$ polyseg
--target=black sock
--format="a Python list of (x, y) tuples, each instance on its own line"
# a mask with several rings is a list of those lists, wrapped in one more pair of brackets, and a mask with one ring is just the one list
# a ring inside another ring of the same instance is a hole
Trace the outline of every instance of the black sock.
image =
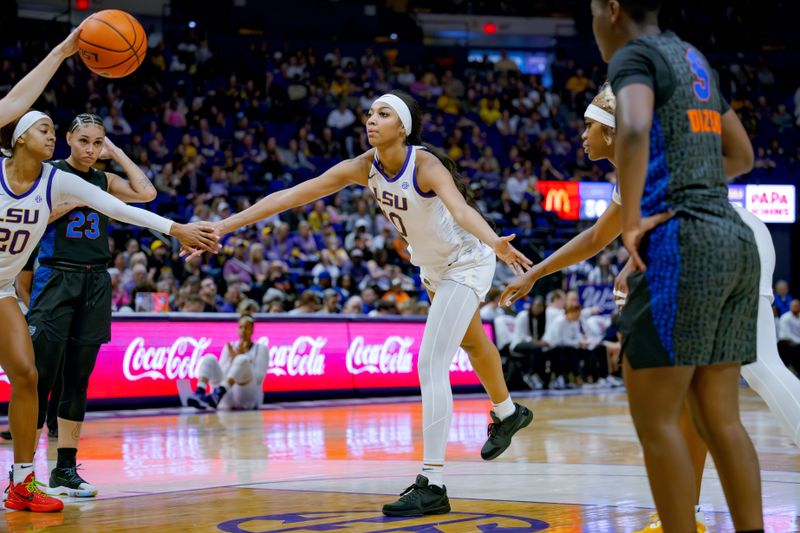
[(77, 448), (57, 448), (57, 468), (71, 468), (76, 466), (76, 460)]

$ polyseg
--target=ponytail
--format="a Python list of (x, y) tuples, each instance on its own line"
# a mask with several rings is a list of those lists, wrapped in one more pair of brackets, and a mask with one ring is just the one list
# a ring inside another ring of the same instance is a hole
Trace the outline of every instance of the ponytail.
[(480, 214), (495, 232), (498, 232), (495, 224), (484, 215), (479, 208), (472, 192), (465, 184), (455, 162), (437, 147), (423, 141), (421, 137), (422, 125), (422, 112), (416, 100), (408, 94), (403, 91), (397, 90), (393, 90), (389, 92), (400, 98), (408, 107), (411, 113), (412, 119), (412, 131), (406, 136), (406, 144), (421, 146), (426, 150), (435, 156), (450, 173), (456, 187), (463, 197), (468, 205)]

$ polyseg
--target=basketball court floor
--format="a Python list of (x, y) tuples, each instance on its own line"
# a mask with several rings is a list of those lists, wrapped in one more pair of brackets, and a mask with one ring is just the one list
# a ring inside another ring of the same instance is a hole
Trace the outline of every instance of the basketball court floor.
[[(627, 532), (641, 529), (653, 510), (641, 454), (627, 410), (624, 393), (615, 391), (517, 395), (516, 400), (534, 409), (536, 421), (520, 433), (505, 454), (493, 462), (483, 462), (478, 455), (486, 435), (488, 402), (478, 395), (457, 396), (445, 473), (452, 514), (415, 518), (386, 518), (379, 509), (414, 481), (422, 454), (421, 413), (418, 397), (331, 402), (272, 404), (257, 412), (200, 413), (185, 409), (89, 413), (79, 456), (85, 477), (101, 489), (95, 499), (68, 499), (64, 513), (0, 512), (0, 531), (117, 532), (321, 532), (470, 532), (519, 533), (539, 531), (566, 532)], [(746, 389), (742, 394), (743, 417), (761, 459), (766, 532), (800, 531), (800, 452), (783, 433), (762, 400)], [(711, 531), (733, 531), (714, 465), (708, 464), (701, 501)], [(49, 460), (55, 459), (55, 442), (42, 438), (36, 460), (37, 474), (46, 481)], [(0, 465), (11, 464), (11, 443), (0, 444)]]

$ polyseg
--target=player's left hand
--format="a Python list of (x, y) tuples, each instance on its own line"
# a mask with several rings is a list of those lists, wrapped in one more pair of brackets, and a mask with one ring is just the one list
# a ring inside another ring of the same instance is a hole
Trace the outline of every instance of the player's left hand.
[(194, 222), (196, 223), (184, 224), (174, 223), (171, 229), (170, 234), (179, 240), (183, 249), (191, 251), (192, 255), (204, 252), (218, 253), (220, 247), (219, 238), (212, 224), (205, 222)]
[(515, 234), (499, 237), (496, 242), (494, 248), (495, 254), (504, 262), (509, 265), (517, 276), (527, 271), (532, 265), (532, 261), (516, 249), (509, 243), (515, 238)]
[(647, 268), (640, 256), (638, 250), (641, 240), (645, 234), (672, 217), (674, 213), (670, 210), (659, 214), (649, 216), (632, 222), (629, 228), (624, 228), (622, 232), (622, 240), (625, 247), (629, 253), (632, 270), (645, 272)]
[(103, 147), (99, 156), (98, 157), (99, 160), (113, 159), (116, 150), (118, 149), (116, 145), (106, 136), (104, 138), (104, 142)]

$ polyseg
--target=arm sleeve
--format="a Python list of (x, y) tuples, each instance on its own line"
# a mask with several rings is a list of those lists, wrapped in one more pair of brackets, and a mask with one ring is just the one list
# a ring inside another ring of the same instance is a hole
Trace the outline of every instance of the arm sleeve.
[(51, 193), (53, 205), (63, 202), (75, 202), (92, 208), (115, 220), (156, 230), (162, 233), (169, 234), (173, 222), (146, 210), (129, 206), (108, 193), (72, 174), (57, 170), (52, 178)]

